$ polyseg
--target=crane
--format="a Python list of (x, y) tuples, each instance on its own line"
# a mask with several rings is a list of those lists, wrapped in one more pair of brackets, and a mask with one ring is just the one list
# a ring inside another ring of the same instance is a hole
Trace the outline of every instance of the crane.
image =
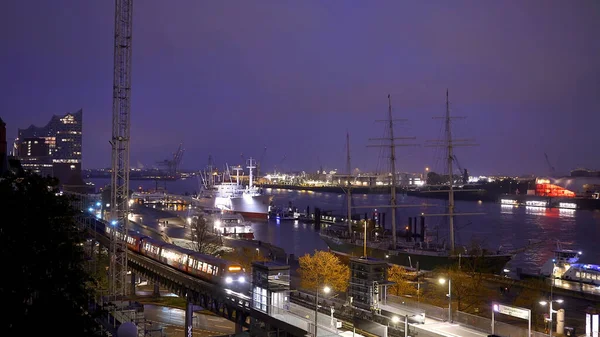
[(264, 159), (266, 153), (267, 147), (265, 146), (261, 156), (259, 160), (257, 161), (256, 166), (256, 177), (258, 178), (260, 177), (261, 169)]
[(282, 165), (286, 158), (286, 156), (284, 155), (281, 160), (278, 164), (279, 165), (275, 166), (275, 173), (277, 170), (277, 166), (280, 166), (280, 169)]
[(553, 165), (551, 164), (548, 156), (547, 153), (544, 153), (545, 159), (547, 164), (549, 168), (550, 175), (552, 175), (552, 177), (555, 173), (555, 169)]
[(467, 169), (463, 169), (458, 160), (455, 154), (453, 155), (453, 159), (459, 171), (462, 176), (462, 182), (463, 184), (467, 184), (468, 182), (468, 173)]
[(130, 138), (131, 77), (132, 43), (132, 20), (133, 0), (115, 0), (115, 11), (113, 85), (112, 134), (110, 143), (112, 147), (111, 174), (111, 224), (113, 228), (110, 243), (109, 288), (109, 297), (115, 302), (119, 297), (126, 296), (129, 288), (127, 281), (127, 251), (126, 242), (118, 238), (125, 237), (128, 231), (129, 197), (129, 181), (130, 165), (129, 160)]
[(179, 166), (181, 162), (183, 154), (185, 150), (183, 147), (183, 143), (180, 143), (178, 149), (173, 155), (172, 159), (167, 159), (156, 163), (161, 166), (166, 168), (166, 174), (172, 177), (176, 177), (179, 172)]

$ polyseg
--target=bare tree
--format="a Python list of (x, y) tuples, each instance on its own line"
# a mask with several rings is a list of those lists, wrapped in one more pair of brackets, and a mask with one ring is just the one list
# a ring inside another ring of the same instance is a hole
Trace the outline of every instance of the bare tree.
[(218, 253), (222, 247), (222, 243), (221, 238), (217, 235), (213, 234), (209, 225), (204, 217), (200, 215), (201, 216), (193, 217), (190, 228), (191, 230), (192, 246), (194, 250), (204, 254), (214, 255)]

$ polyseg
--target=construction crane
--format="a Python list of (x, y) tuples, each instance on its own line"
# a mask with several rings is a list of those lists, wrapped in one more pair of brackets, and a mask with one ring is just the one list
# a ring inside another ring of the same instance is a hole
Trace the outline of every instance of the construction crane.
[(555, 169), (553, 165), (551, 164), (548, 156), (547, 153), (544, 153), (545, 159), (547, 164), (549, 168), (550, 175), (553, 176), (555, 175)]
[(177, 177), (179, 170), (179, 166), (181, 162), (182, 158), (184, 152), (183, 143), (180, 143), (178, 149), (173, 155), (172, 159), (167, 159), (156, 163), (160, 166), (166, 168), (166, 174), (171, 177)]
[(119, 239), (126, 236), (128, 230), (129, 198), (129, 179), (130, 165), (129, 160), (130, 138), (131, 77), (132, 43), (132, 20), (133, 0), (115, 0), (114, 56), (112, 127), (112, 136), (110, 143), (112, 147), (111, 178), (111, 217), (110, 222), (112, 226), (110, 246), (109, 283), (109, 296), (111, 301), (115, 301), (127, 294), (129, 288), (127, 282), (127, 249), (125, 240)]

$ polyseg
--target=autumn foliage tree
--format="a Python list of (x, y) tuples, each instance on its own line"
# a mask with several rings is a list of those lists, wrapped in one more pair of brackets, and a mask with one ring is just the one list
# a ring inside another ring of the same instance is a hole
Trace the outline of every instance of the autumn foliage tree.
[(348, 266), (343, 264), (338, 257), (332, 253), (324, 251), (317, 251), (312, 255), (307, 254), (299, 258), (300, 267), (299, 271), (301, 278), (301, 287), (305, 289), (314, 290), (325, 285), (330, 287), (337, 292), (345, 292), (348, 286), (350, 272)]
[(415, 286), (411, 281), (411, 277), (407, 270), (399, 265), (393, 265), (388, 268), (388, 281), (393, 282), (395, 285), (390, 286), (389, 290), (392, 295), (401, 296), (412, 296), (417, 294), (417, 290)]

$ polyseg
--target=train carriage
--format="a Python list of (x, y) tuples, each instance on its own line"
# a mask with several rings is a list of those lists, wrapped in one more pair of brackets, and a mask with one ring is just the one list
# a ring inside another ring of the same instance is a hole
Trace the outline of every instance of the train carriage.
[(155, 260), (160, 261), (160, 255), (161, 247), (162, 247), (168, 244), (162, 240), (158, 240), (148, 237), (144, 237), (146, 238), (142, 238), (140, 253)]
[(182, 250), (183, 248), (171, 244), (167, 244), (161, 247), (161, 248), (159, 261), (166, 264), (171, 266), (181, 271), (186, 271), (186, 266), (188, 257), (188, 253)]
[(127, 247), (131, 250), (135, 251), (136, 252), (140, 252), (142, 239), (146, 237), (148, 237), (133, 230), (129, 230), (126, 241), (127, 243)]

